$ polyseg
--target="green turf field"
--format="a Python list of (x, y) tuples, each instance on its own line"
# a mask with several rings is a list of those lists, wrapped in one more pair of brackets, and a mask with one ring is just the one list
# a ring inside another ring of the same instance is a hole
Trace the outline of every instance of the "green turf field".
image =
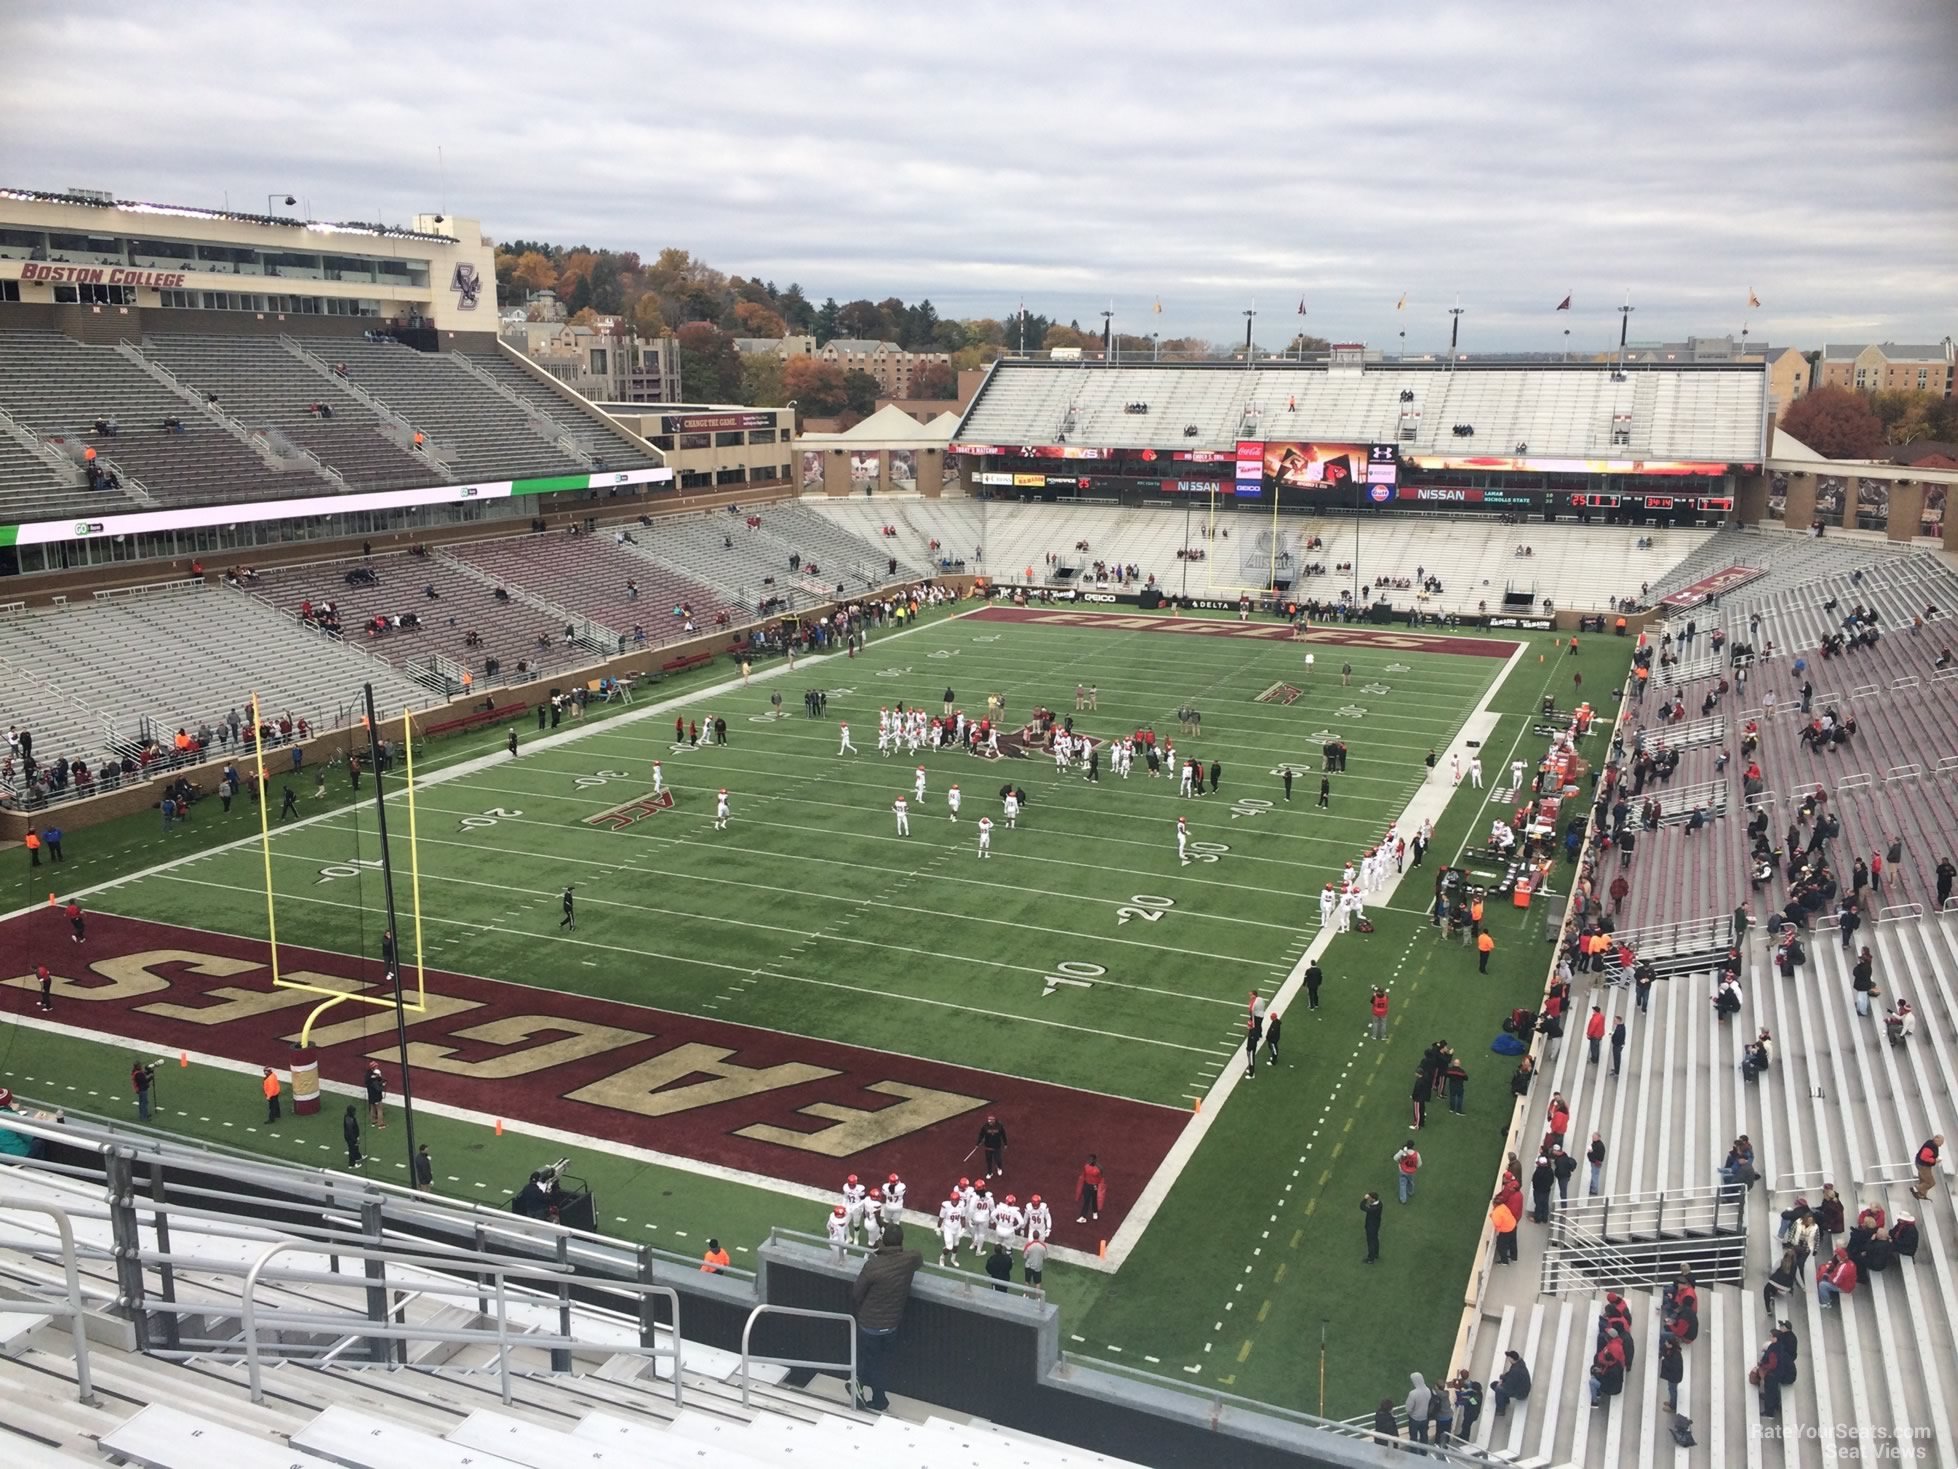
[[(689, 696), (681, 713), (728, 720), (729, 746), (675, 748), (671, 717), (595, 717), (577, 738), (428, 788), (415, 803), (428, 966), (639, 1004), (1187, 1110), (1238, 1057), (1246, 991), (1274, 992), (1318, 930), (1317, 889), (1400, 813), (1427, 774), (1422, 756), (1446, 745), (1506, 667), (1503, 660), (1409, 650), (1319, 647), (1309, 680), (1295, 644), (949, 619), (733, 692)], [(1120, 1271), (1049, 1269), (1071, 1349), (1295, 1407), (1317, 1409), (1320, 1323), (1329, 1331), (1328, 1411), (1357, 1414), (1416, 1368), (1434, 1376), (1452, 1336), (1506, 1110), (1506, 1073), (1484, 1049), (1498, 1018), (1543, 977), (1540, 917), (1505, 911), (1493, 922), (1500, 946), (1486, 981), (1418, 916), (1427, 892), (1418, 880), (1373, 914), (1379, 931), (1333, 942), (1323, 1016), (1288, 1015), (1285, 1066), (1237, 1089)], [(1076, 682), (1096, 685), (1099, 706), (1076, 726), (1103, 738), (1146, 724), (1224, 771), (1220, 794), (1186, 802), (1168, 777), (1058, 774), (1050, 760), (875, 754), (876, 710), (902, 702), (936, 711), (948, 685), (967, 710), (1000, 693), (1014, 722), (1038, 703), (1072, 714)], [(95, 911), (264, 937), (263, 859), (255, 846), (209, 852), (256, 825), (242, 806), (165, 840), (146, 823), (69, 842), (87, 863), (70, 881), (150, 868), (93, 897)], [(371, 957), (384, 924), (372, 805), (344, 805), (271, 841), (280, 942)], [(739, 1249), (774, 1224), (819, 1228), (809, 1199), (619, 1159), (594, 1146), (586, 1174), (604, 1173), (603, 1213), (633, 1220), (657, 1212), (676, 1247), (714, 1230)], [(1494, 696), (1490, 775), (1537, 748), (1526, 727), (1545, 691), (1567, 697), (1573, 671), (1601, 691), (1621, 676), (1630, 647), (1592, 638), (1576, 659), (1536, 642)], [(1407, 1136), (1407, 1084), (1424, 1044), (1451, 1037), (1472, 1069), (1469, 1118), (1438, 1117), (1421, 1139), (1430, 1166), (1414, 1205), (1393, 1204), (1390, 1155)], [(169, 1126), (314, 1163), (335, 1128), (249, 1136), (249, 1079), (198, 1070), (167, 1078), (198, 1100)], [(509, 1172), (480, 1121), (432, 1120), (455, 1192), (479, 1197)], [(127, 1052), (71, 1039), (42, 1066), (116, 1088)], [(996, 830), (991, 861), (976, 859), (974, 824), (1009, 777), (1030, 796), (1018, 830)], [(676, 806), (615, 832), (584, 818), (649, 792), (656, 758)], [(1436, 860), (1487, 828), (1488, 811), (1464, 789), (1438, 824)], [(1357, 1198), (1368, 1187), (1388, 1197), (1383, 1264), (1361, 1270)], [(1395, 1028), (1385, 1046), (1364, 1040), (1363, 996), (1375, 979), (1395, 985)], [(1318, 810), (1319, 746), (1328, 731), (1347, 740), (1351, 764)], [(924, 763), (928, 790), (901, 839), (889, 807)], [(501, 748), (501, 733), (436, 746), (427, 766)], [(399, 901), (406, 912), (404, 811), (390, 804)], [(559, 931), (558, 894), (570, 882), (579, 895), (576, 935)], [(1191, 702), (1204, 714), (1201, 738), (1179, 736), (1174, 710)], [(1177, 861), (1176, 815), (1188, 815), (1199, 861)], [(1252, 701), (1281, 680), (1306, 691), (1291, 705)], [(801, 693), (826, 688), (828, 719), (803, 717)], [(730, 790), (730, 829), (713, 830), (711, 793)], [(860, 754), (838, 755), (837, 719), (848, 718)], [(944, 793), (963, 787), (961, 821), (950, 822)], [(1275, 770), (1300, 769), (1288, 806)], [(927, 1201), (950, 1179), (913, 1179)], [(0, 1070), (37, 1074), (13, 1053)]]
[[(769, 720), (768, 682), (688, 708), (730, 719), (727, 748), (675, 746), (666, 720), (600, 727), (578, 742), (431, 789), (416, 803), (429, 965), (599, 995), (1157, 1102), (1189, 1104), (1237, 1044), (1246, 991), (1274, 988), (1317, 923), (1318, 880), (1380, 834), (1425, 774), (1421, 757), (1450, 738), (1502, 662), (1354, 649), (1352, 687), (1327, 672), (1291, 707), (1250, 702), (1268, 684), (1300, 677), (1301, 651), (1283, 642), (1192, 645), (1160, 634), (1029, 628), (952, 621), (820, 667), (830, 719), (801, 717), (798, 681), (785, 684), (787, 717)], [(1178, 747), (1223, 765), (1222, 795), (1180, 802), (1173, 780), (1103, 773), (1098, 787), (1039, 758), (991, 762), (950, 754), (878, 757), (873, 736), (880, 705), (937, 704), (948, 685), (970, 706), (999, 691), (1013, 712), (1042, 703), (1072, 712), (1074, 682), (1095, 681), (1100, 709), (1078, 725), (1101, 736), (1147, 724), (1174, 736), (1174, 709), (1187, 699), (1204, 711), (1203, 736)], [(384, 921), (371, 807), (356, 807), (273, 842), (281, 941), (363, 956), (375, 953)], [(261, 854), (243, 849), (117, 887), (99, 906), (117, 913), (264, 936)], [(1345, 733), (1353, 752), (1327, 811), (1315, 809), (1317, 775), (1300, 777), (1287, 810), (1272, 769), (1285, 761), (1317, 771), (1317, 730)], [(618, 835), (583, 825), (583, 817), (650, 789), (651, 761), (661, 759), (677, 806)], [(976, 861), (974, 821), (1000, 812), (995, 790), (1009, 778), (1029, 792), (1018, 830), (996, 832), (992, 862)], [(900, 839), (889, 807), (928, 768), (927, 796)], [(1187, 814), (1203, 861), (1180, 867), (1173, 838), (1176, 815)], [(558, 896), (575, 883), (580, 917), (575, 938), (558, 932)], [(730, 790), (731, 828), (712, 830), (713, 792)], [(838, 756), (837, 718), (849, 718), (860, 754)], [(964, 788), (963, 822), (950, 822), (944, 792), (956, 780)], [(1088, 986), (1047, 983), (1097, 970)]]

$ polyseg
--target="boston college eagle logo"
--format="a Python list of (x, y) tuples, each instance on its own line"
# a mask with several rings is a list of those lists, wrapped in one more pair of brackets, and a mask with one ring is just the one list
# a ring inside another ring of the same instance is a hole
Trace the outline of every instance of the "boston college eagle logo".
[(449, 288), (457, 295), (457, 310), (476, 310), (481, 294), (482, 282), (477, 268), (473, 263), (461, 262), (456, 265)]

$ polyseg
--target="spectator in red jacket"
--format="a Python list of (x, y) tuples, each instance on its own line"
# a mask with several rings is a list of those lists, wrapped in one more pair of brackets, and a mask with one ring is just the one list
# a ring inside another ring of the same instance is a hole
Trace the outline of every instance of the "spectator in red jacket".
[(1606, 1021), (1601, 1008), (1593, 1004), (1586, 1028), (1586, 1034), (1589, 1045), (1589, 1062), (1594, 1065), (1599, 1062), (1601, 1053), (1601, 1044), (1606, 1032)]
[(1821, 1309), (1831, 1309), (1838, 1296), (1852, 1293), (1858, 1282), (1857, 1266), (1849, 1259), (1846, 1247), (1838, 1246), (1832, 1258), (1818, 1273), (1817, 1290)]

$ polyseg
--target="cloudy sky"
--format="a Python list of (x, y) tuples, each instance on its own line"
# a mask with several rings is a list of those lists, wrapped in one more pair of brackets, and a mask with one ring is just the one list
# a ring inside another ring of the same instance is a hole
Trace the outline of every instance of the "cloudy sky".
[(1739, 331), (1780, 344), (1875, 338), (1933, 341), (1958, 331), (1958, 10), (1948, 0), (1624, 5), (1258, 3), (1077, 5), (673, 4), (311, 6), (195, 0), (145, 6), (0, 0), (0, 184), (107, 188), (124, 197), (259, 209), (269, 192), (298, 194), (318, 217), (402, 220), (425, 208), (480, 218), (490, 235), (641, 250), (680, 245), (723, 269), (838, 297), (930, 296), (944, 314), (1006, 316), (1017, 303), (1087, 325), (1112, 303), (1120, 329), (1231, 338), (1255, 302), (1261, 340), (1279, 342), (1299, 325), (1326, 337), (1419, 349), (1445, 345), (1449, 306), (1462, 304), (1464, 348), (1597, 347), (1616, 341), (1618, 305), (1631, 295), (1635, 340)]

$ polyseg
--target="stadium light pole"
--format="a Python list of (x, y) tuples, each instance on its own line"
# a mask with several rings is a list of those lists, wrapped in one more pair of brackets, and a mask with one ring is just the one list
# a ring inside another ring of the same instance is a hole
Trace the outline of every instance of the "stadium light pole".
[(1626, 303), (1618, 309), (1621, 316), (1621, 330), (1616, 371), (1621, 374), (1625, 363), (1627, 346), (1629, 318), (1635, 307), (1629, 303), (1629, 297)]
[[(397, 921), (385, 803), (385, 783), (379, 745), (379, 725), (371, 682), (364, 686), (370, 765), (373, 774), (387, 929), (394, 938), (390, 971), (385, 977), (393, 986), (407, 1165), (410, 1186), (414, 1187), (416, 1150), (405, 999), (401, 977), (401, 943)], [(413, 738), (404, 718), (404, 740)]]
[(1113, 366), (1116, 354), (1115, 338), (1112, 330), (1113, 306), (1100, 312), (1104, 319), (1104, 366)]
[(1451, 371), (1456, 359), (1460, 317), (1465, 313), (1465, 309), (1458, 304), (1449, 310), (1451, 318), (1450, 358)]
[(1246, 321), (1245, 354), (1247, 371), (1251, 369), (1253, 357), (1252, 340), (1254, 319), (1257, 314), (1257, 309), (1253, 306), (1242, 311)]

